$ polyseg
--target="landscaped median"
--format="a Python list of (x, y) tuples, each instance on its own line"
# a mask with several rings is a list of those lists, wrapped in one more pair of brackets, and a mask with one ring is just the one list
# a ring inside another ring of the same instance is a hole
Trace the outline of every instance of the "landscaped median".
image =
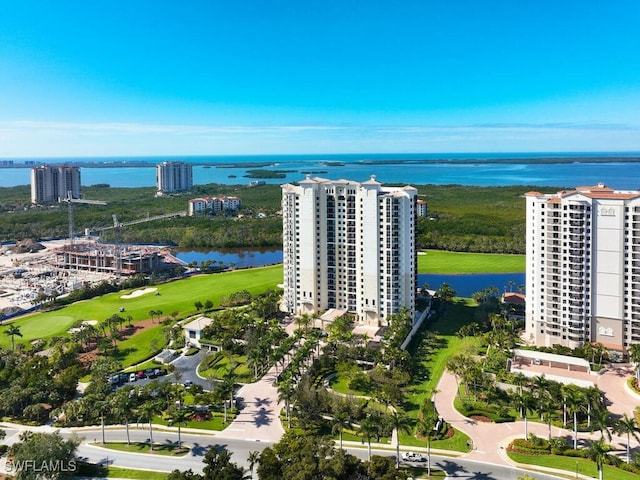
[(93, 445), (113, 450), (132, 453), (139, 453), (169, 456), (185, 456), (190, 450), (190, 448), (183, 446), (180, 447), (176, 444), (168, 444), (164, 443), (160, 444), (154, 444), (153, 450), (148, 442), (132, 442), (131, 444), (110, 442), (108, 443), (98, 443)]
[[(588, 458), (589, 449), (583, 449), (575, 450), (566, 448), (566, 442), (564, 438), (557, 439), (562, 448), (553, 448), (547, 440), (531, 435), (528, 440), (522, 439), (517, 439), (512, 442), (507, 449), (507, 453), (510, 459), (520, 464), (527, 465), (533, 468), (540, 467), (548, 469), (563, 470), (572, 475), (598, 478), (599, 474), (596, 462)], [(637, 480), (640, 473), (640, 468), (625, 464), (618, 458), (605, 453), (602, 457), (604, 478), (608, 480)]]

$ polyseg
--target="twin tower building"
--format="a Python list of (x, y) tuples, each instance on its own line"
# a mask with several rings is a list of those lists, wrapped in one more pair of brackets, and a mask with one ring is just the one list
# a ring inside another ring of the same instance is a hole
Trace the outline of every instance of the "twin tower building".
[(296, 314), (315, 314), (331, 311), (333, 318), (347, 312), (354, 315), (357, 323), (374, 326), (386, 325), (390, 316), (406, 309), (413, 315), (415, 311), (416, 273), (416, 251), (415, 246), (417, 189), (410, 187), (385, 187), (372, 176), (370, 180), (360, 183), (347, 180), (330, 180), (308, 176), (297, 185), (287, 184), (282, 186), (284, 284), (283, 309)]

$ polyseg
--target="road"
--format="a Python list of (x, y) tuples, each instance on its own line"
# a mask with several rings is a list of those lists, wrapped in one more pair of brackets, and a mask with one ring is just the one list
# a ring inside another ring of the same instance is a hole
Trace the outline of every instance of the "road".
[[(248, 469), (248, 456), (251, 451), (261, 451), (273, 443), (261, 441), (251, 441), (239, 439), (226, 439), (219, 436), (219, 432), (204, 434), (182, 433), (181, 437), (184, 444), (191, 447), (190, 453), (183, 457), (169, 457), (165, 456), (122, 452), (104, 448), (99, 445), (92, 445), (101, 439), (101, 429), (85, 429), (77, 434), (84, 440), (78, 449), (78, 455), (93, 463), (103, 463), (124, 468), (170, 472), (175, 469), (184, 471), (190, 469), (201, 474), (203, 467), (203, 458), (208, 448), (223, 448), (232, 453), (232, 461)], [(516, 480), (519, 475), (523, 475), (526, 471), (512, 467), (437, 455), (432, 455), (432, 467), (446, 472), (448, 477), (466, 478), (474, 480)], [(155, 444), (177, 442), (177, 433), (154, 429), (153, 435)], [(130, 429), (131, 441), (149, 441), (148, 427), (142, 425), (138, 427), (134, 424)], [(105, 434), (107, 442), (126, 442), (126, 434), (124, 430), (106, 429)], [(6, 427), (6, 444), (18, 441), (20, 430)], [(366, 448), (356, 448), (352, 446), (345, 446), (348, 452), (364, 460), (368, 457)], [(395, 456), (395, 451), (372, 449), (374, 455)], [(557, 477), (536, 473), (534, 477), (538, 480), (557, 480)], [(60, 433), (68, 438), (73, 434), (66, 429)]]

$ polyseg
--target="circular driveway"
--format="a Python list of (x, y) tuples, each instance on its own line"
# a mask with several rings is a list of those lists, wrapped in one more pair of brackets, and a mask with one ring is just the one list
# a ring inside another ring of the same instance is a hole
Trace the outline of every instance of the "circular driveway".
[[(212, 385), (212, 383), (198, 376), (197, 371), (198, 366), (209, 356), (209, 352), (201, 349), (197, 354), (189, 356), (181, 356), (172, 362), (172, 364), (179, 373), (179, 383), (184, 383), (188, 381), (201, 386), (206, 390), (211, 390), (217, 382)], [(175, 375), (169, 376), (176, 382)]]

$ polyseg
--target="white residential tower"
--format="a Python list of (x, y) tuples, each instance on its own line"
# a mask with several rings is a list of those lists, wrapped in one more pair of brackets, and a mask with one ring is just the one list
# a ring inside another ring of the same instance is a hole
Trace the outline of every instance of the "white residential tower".
[(166, 161), (156, 165), (157, 191), (163, 193), (168, 193), (182, 191), (191, 190), (193, 185), (192, 172), (192, 165), (185, 162), (174, 162)]
[(417, 190), (412, 187), (385, 187), (372, 176), (370, 180), (360, 183), (347, 180), (330, 180), (308, 177), (297, 185), (287, 184), (282, 186), (284, 277), (284, 308), (291, 313), (312, 314), (331, 309), (354, 313), (358, 322), (370, 325), (386, 325), (388, 317), (406, 307), (413, 317), (415, 309), (416, 271), (415, 232), (416, 215), (415, 208)]
[(560, 344), (574, 348), (588, 342), (598, 342), (610, 349), (625, 351), (630, 344), (640, 342), (640, 191), (617, 191), (600, 184), (592, 187), (581, 187), (551, 195), (532, 192), (526, 193), (527, 229), (527, 282), (526, 331), (527, 339), (538, 345)]
[(80, 168), (75, 166), (63, 165), (43, 165), (31, 169), (31, 199), (32, 203), (48, 202), (56, 202), (66, 199), (70, 194), (72, 198), (78, 199), (81, 195), (81, 185)]

